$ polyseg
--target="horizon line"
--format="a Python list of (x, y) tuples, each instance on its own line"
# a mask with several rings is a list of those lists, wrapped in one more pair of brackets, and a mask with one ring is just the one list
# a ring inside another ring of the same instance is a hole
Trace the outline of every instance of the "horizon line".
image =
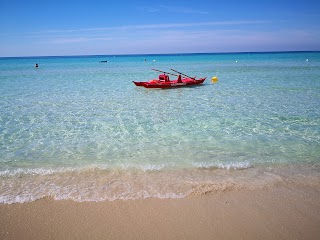
[(111, 57), (120, 56), (145, 56), (166, 55), (199, 55), (204, 54), (202, 55), (209, 54), (245, 54), (266, 53), (297, 53), (310, 52), (308, 53), (315, 52), (320, 52), (320, 50), (278, 50), (276, 51), (243, 51), (227, 52), (229, 51), (223, 52), (225, 51), (217, 52), (184, 52), (178, 53), (180, 52), (174, 53), (139, 53), (117, 54), (90, 54), (68, 55), (49, 55), (27, 56), (0, 56), (0, 58), (41, 58), (60, 57), (80, 57), (107, 56)]

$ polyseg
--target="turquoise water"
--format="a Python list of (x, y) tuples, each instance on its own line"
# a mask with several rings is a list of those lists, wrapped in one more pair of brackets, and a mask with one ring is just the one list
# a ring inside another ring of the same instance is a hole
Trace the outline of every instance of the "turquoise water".
[[(280, 176), (295, 174), (319, 174), (320, 152), (320, 52), (285, 53), (194, 54), (170, 55), (96, 56), (66, 57), (0, 58), (0, 203), (26, 202), (45, 197), (59, 199), (73, 199), (77, 201), (93, 201), (155, 197), (184, 197), (188, 195), (241, 187), (255, 182), (255, 186), (277, 182)], [(131, 81), (145, 81), (157, 77), (158, 73), (151, 70), (153, 68), (168, 71), (172, 68), (192, 76), (209, 77), (202, 86), (164, 90), (136, 87)], [(213, 85), (210, 79), (216, 75), (220, 80)], [(308, 166), (309, 171), (302, 171), (300, 166)], [(40, 64), (38, 69), (34, 68), (35, 63)]]

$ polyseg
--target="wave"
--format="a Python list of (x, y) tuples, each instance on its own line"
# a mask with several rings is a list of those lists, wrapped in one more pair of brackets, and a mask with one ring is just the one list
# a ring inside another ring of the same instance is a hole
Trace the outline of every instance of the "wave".
[(298, 167), (293, 165), (280, 167), (271, 166), (265, 167), (257, 166), (253, 167), (249, 162), (221, 164), (198, 163), (192, 168), (171, 168), (164, 166), (154, 166), (150, 165), (140, 169), (129, 166), (123, 166), (123, 168), (117, 168), (90, 166), (83, 168), (51, 168), (19, 169), (12, 171), (2, 171), (0, 181), (0, 203), (7, 203), (5, 204), (30, 202), (43, 198), (51, 198), (55, 200), (71, 200), (80, 202), (89, 201), (104, 201), (127, 200), (150, 198), (182, 198), (192, 195), (202, 195), (204, 194), (263, 187), (269, 185), (283, 183), (290, 181), (310, 181), (319, 184), (320, 174), (320, 166), (314, 166)]
[(122, 164), (116, 168), (112, 168), (107, 166), (100, 165), (96, 165), (81, 167), (68, 167), (46, 168), (42, 168), (44, 167), (36, 168), (23, 168), (11, 169), (7, 169), (0, 171), (0, 177), (22, 177), (28, 175), (50, 175), (60, 173), (73, 173), (71, 172), (77, 173), (93, 171), (101, 170), (104, 171), (111, 171), (116, 169), (119, 170), (139, 169), (143, 171), (159, 171), (167, 167), (164, 164), (160, 165), (151, 165), (151, 164), (139, 167), (129, 164)]
[[(126, 163), (128, 164), (121, 164), (117, 166), (101, 165), (91, 165), (75, 167), (49, 167), (27, 168), (7, 169), (0, 171), (0, 177), (21, 177), (27, 175), (48, 175), (60, 173), (77, 172), (77, 173), (89, 171), (102, 170), (106, 171), (123, 170), (131, 170), (154, 171), (159, 171), (167, 169), (174, 169), (179, 167), (173, 164), (153, 164), (137, 165)], [(212, 169), (237, 170), (246, 169), (254, 166), (247, 161), (242, 162), (218, 163), (205, 162), (195, 163), (190, 164), (193, 167), (207, 169)], [(189, 168), (187, 165), (185, 168)]]
[(210, 169), (211, 168), (216, 168), (228, 170), (239, 170), (251, 168), (254, 166), (248, 161), (243, 161), (245, 162), (239, 162), (221, 163), (211, 163), (205, 162), (195, 163), (192, 165), (198, 168)]

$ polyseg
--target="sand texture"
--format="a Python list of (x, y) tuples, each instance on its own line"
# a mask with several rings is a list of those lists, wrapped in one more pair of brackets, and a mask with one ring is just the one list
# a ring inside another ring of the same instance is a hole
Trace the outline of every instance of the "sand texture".
[(42, 199), (31, 203), (15, 204), (0, 204), (0, 239), (149, 239), (296, 239), (320, 239), (320, 189), (318, 184), (310, 185), (286, 184), (258, 189), (237, 190), (206, 194), (201, 196), (192, 196), (182, 199), (148, 199), (105, 202), (89, 202), (57, 201), (50, 199)]

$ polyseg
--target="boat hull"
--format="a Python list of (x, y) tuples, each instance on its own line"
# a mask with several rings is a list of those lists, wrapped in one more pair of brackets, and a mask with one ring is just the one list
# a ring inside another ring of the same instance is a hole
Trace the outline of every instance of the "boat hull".
[(133, 81), (133, 83), (137, 86), (141, 86), (147, 88), (173, 88), (190, 86), (199, 85), (203, 83), (206, 79), (207, 78), (201, 78), (199, 79), (183, 79), (182, 81), (178, 82), (177, 80), (164, 82), (162, 81), (152, 80), (148, 82), (137, 82)]

